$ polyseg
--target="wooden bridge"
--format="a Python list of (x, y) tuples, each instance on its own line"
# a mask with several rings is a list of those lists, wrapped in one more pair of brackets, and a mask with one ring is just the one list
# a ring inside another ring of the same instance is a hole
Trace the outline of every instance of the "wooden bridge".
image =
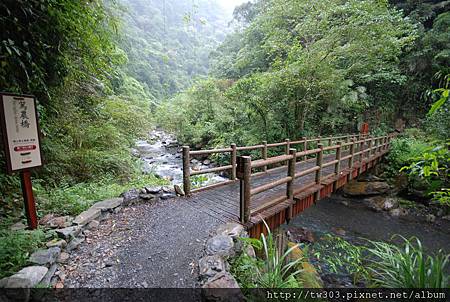
[[(187, 145), (183, 147), (183, 183), (188, 202), (193, 206), (224, 222), (239, 222), (244, 224), (252, 237), (258, 237), (264, 231), (263, 218), (273, 230), (321, 199), (328, 196), (351, 180), (378, 163), (388, 151), (393, 134), (375, 137), (362, 134), (350, 135), (331, 137), (303, 138), (297, 141), (291, 141), (287, 139), (283, 142), (269, 144), (264, 141), (261, 145), (237, 147), (234, 143), (228, 148), (191, 151)], [(192, 178), (201, 174), (222, 172), (227, 171), (230, 180), (204, 187), (191, 189)], [(212, 155), (218, 156), (229, 165), (200, 170), (191, 169), (191, 158), (196, 157), (205, 158)]]

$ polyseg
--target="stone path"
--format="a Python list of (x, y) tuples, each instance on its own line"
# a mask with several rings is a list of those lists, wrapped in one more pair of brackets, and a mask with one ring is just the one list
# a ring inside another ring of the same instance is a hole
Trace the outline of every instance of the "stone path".
[(204, 254), (204, 244), (212, 232), (221, 222), (207, 214), (192, 207), (182, 198), (162, 200), (152, 204), (148, 203), (122, 208), (119, 213), (113, 214), (103, 221), (96, 230), (88, 231), (85, 242), (80, 245), (78, 249), (72, 252), (69, 260), (60, 273), (65, 280), (64, 287), (113, 288), (120, 287), (124, 288), (139, 287), (195, 287), (198, 283), (198, 267), (197, 262)]

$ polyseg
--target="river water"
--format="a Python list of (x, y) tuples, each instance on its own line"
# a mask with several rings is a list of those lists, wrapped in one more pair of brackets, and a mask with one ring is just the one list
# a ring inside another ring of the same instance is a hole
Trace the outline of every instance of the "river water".
[[(144, 173), (152, 173), (159, 177), (167, 180), (174, 184), (178, 184), (179, 185), (183, 183), (181, 146), (175, 137), (160, 129), (156, 129), (150, 132), (147, 140), (138, 140), (136, 143), (136, 147), (132, 152), (141, 159), (143, 164), (142, 167)], [(226, 179), (216, 174), (210, 173), (204, 175), (201, 180), (198, 181), (202, 186), (223, 181), (227, 180)], [(196, 160), (192, 160), (192, 168), (197, 170), (209, 168), (213, 163), (204, 164)]]

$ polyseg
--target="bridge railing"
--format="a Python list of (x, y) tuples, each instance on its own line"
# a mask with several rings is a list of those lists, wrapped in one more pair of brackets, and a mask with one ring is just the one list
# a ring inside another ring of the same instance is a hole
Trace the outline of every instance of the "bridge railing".
[[(340, 176), (343, 171), (347, 169), (348, 173), (347, 176), (350, 181), (356, 159), (359, 164), (359, 169), (362, 168), (363, 163), (367, 162), (382, 155), (388, 150), (392, 135), (376, 137), (360, 137), (349, 139), (347, 137), (345, 142), (340, 141), (335, 145), (329, 144), (325, 146), (320, 142), (315, 149), (297, 152), (294, 148), (289, 148), (289, 154), (283, 155), (261, 160), (252, 161), (251, 156), (239, 156), (237, 159), (237, 176), (240, 181), (240, 221), (245, 224), (252, 216), (266, 209), (286, 201), (293, 201), (295, 195), (316, 185), (320, 186), (323, 180), (336, 176)], [(273, 181), (252, 188), (252, 170), (261, 167), (288, 161), (287, 175)], [(262, 202), (251, 207), (253, 197), (257, 195), (282, 185), (286, 185), (286, 194), (276, 197), (272, 197), (266, 202)], [(304, 160), (309, 156), (315, 156), (310, 160), (315, 161), (315, 165), (302, 171), (296, 171), (297, 160), (300, 158)], [(314, 181), (304, 184), (299, 188), (294, 188), (294, 181), (299, 178), (308, 175), (314, 173)], [(327, 151), (329, 156), (331, 150), (336, 155), (334, 159), (324, 162), (324, 155)], [(334, 166), (333, 172), (323, 176), (324, 169), (330, 166)], [(313, 193), (315, 201), (320, 200), (320, 188)], [(289, 208), (289, 218), (292, 218), (292, 205)], [(343, 168), (343, 162), (347, 162), (347, 167)], [(349, 153), (343, 157), (344, 152)], [(337, 185), (335, 180), (333, 186)]]
[[(205, 150), (190, 150), (190, 146), (183, 146), (182, 150), (183, 168), (183, 185), (186, 196), (194, 192), (228, 184), (237, 180), (236, 172), (238, 152), (260, 150), (260, 160), (267, 162), (259, 167), (261, 171), (252, 174), (252, 176), (263, 174), (272, 169), (279, 168), (275, 165), (288, 164), (288, 159), (274, 162), (269, 160), (268, 155), (268, 149), (275, 148), (284, 147), (284, 154), (288, 156), (292, 146), (298, 145), (302, 151), (306, 151), (312, 148), (316, 148), (320, 143), (325, 142), (330, 146), (339, 140), (344, 140), (348, 142), (353, 139), (360, 139), (368, 136), (364, 134), (349, 134), (347, 135), (310, 138), (303, 137), (299, 140), (293, 141), (287, 139), (283, 142), (273, 143), (268, 143), (265, 141), (258, 145), (248, 146), (237, 146), (233, 143), (228, 148), (224, 148)], [(228, 165), (198, 170), (191, 170), (191, 158), (209, 156), (213, 154), (229, 154), (229, 161)], [(228, 181), (225, 181), (191, 190), (191, 176), (193, 176), (211, 173), (223, 172), (224, 171), (229, 171)], [(307, 158), (315, 153), (307, 152), (303, 155), (303, 160), (307, 160)]]

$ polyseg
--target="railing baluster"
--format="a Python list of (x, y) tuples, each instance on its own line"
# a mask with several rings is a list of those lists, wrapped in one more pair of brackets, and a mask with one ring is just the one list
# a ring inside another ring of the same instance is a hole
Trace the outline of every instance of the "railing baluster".
[(183, 189), (186, 197), (190, 195), (190, 185), (191, 187), (190, 178), (190, 156), (189, 151), (190, 153), (190, 147), (188, 146), (183, 146), (182, 149), (182, 154), (183, 160), (182, 158), (183, 164)]
[[(307, 139), (306, 137), (302, 137), (303, 143), (303, 150), (301, 151), (306, 151), (307, 149)], [(303, 159), (305, 161), (307, 160), (307, 156), (305, 155)]]
[(347, 179), (349, 182), (352, 179), (354, 159), (355, 147), (355, 141), (356, 140), (352, 139), (352, 144), (350, 146), (350, 151), (349, 151), (351, 156), (348, 161), (348, 167), (350, 171), (350, 172)]
[(251, 156), (239, 156), (237, 159), (237, 163), (238, 167), (237, 172), (237, 176), (240, 180), (240, 221), (243, 223), (248, 223), (250, 216), (250, 211), (251, 189)]
[[(321, 183), (321, 174), (323, 158), (323, 144), (319, 143), (321, 144), (318, 144), (318, 148), (321, 150), (317, 153), (316, 158), (316, 166), (320, 167), (319, 168), (316, 172), (315, 177), (315, 183), (318, 185), (322, 184)], [(319, 189), (314, 195), (314, 200), (316, 203), (319, 199), (320, 201), (320, 187)]]
[(235, 143), (232, 143), (231, 146), (232, 151), (230, 153), (231, 158), (230, 159), (230, 163), (232, 167), (230, 176), (230, 180), (236, 180), (236, 162), (237, 152), (236, 148), (237, 148)]
[[(262, 155), (261, 153), (263, 159), (266, 160), (267, 160), (267, 141), (263, 141), (263, 146), (261, 150), (262, 151)], [(267, 172), (267, 166), (266, 164), (263, 168), (263, 172)]]
[(340, 168), (341, 154), (342, 142), (338, 142), (338, 146), (336, 150), (336, 159), (337, 161), (335, 165), (334, 173), (336, 174), (337, 178), (333, 185), (333, 189), (334, 191), (336, 190), (337, 182), (339, 181), (340, 173)]
[[(294, 195), (294, 182), (295, 176), (296, 156), (296, 149), (291, 149), (289, 150), (289, 154), (293, 157), (289, 160), (288, 167), (288, 176), (292, 178), (291, 179), (287, 184), (287, 196), (288, 200), (293, 201)], [(293, 214), (292, 209), (292, 203), (289, 207), (288, 214), (288, 220), (290, 220), (291, 219)]]

